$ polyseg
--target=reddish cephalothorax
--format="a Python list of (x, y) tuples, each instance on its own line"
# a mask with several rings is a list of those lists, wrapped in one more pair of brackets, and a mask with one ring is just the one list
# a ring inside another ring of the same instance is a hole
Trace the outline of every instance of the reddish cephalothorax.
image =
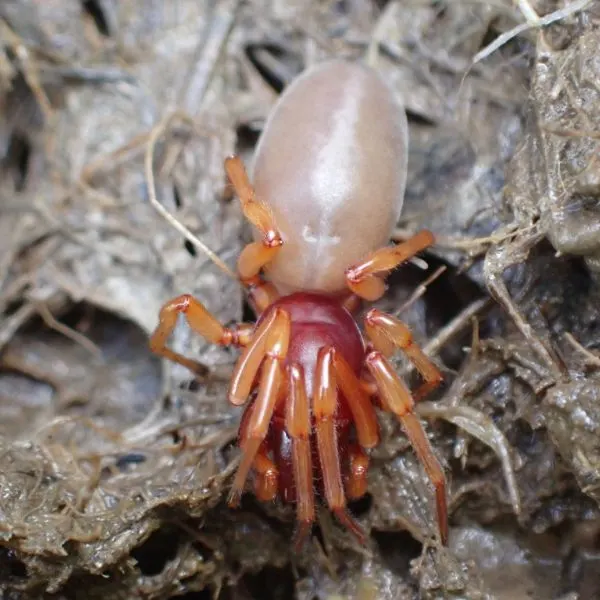
[[(396, 414), (435, 488), (440, 536), (445, 544), (448, 532), (444, 473), (413, 410), (415, 402), (441, 383), (441, 373), (417, 347), (404, 323), (373, 308), (365, 317), (366, 343), (352, 313), (363, 300), (374, 301), (385, 293), (385, 275), (433, 243), (433, 234), (424, 230), (402, 244), (387, 246), (402, 206), (406, 178), (408, 133), (404, 111), (377, 73), (364, 65), (334, 60), (308, 70), (286, 89), (266, 124), (256, 152), (251, 184), (241, 161), (234, 156), (225, 161), (226, 172), (241, 201), (243, 212), (254, 227), (255, 241), (244, 248), (238, 262), (239, 277), (259, 318), (257, 323), (224, 328), (195, 298), (185, 294), (166, 303), (160, 313), (160, 322), (151, 339), (152, 350), (197, 372), (197, 363), (165, 347), (180, 312), (193, 329), (212, 343), (237, 346), (243, 349), (232, 376), (228, 399), (235, 405), (246, 405), (238, 433), (242, 457), (232, 486), (230, 505), (237, 505), (249, 473), (253, 472), (255, 494), (264, 501), (279, 498), (296, 504), (300, 540), (306, 535), (315, 519), (315, 494), (321, 495), (341, 522), (363, 540), (362, 530), (346, 510), (346, 500), (361, 497), (367, 490), (368, 450), (380, 442), (375, 406)], [(396, 348), (405, 352), (425, 381), (412, 395), (388, 361)]]

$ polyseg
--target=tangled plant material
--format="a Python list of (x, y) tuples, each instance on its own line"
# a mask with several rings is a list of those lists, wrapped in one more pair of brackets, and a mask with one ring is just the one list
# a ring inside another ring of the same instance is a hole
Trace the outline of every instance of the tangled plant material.
[[(532, 28), (474, 64), (489, 39), (499, 40), (525, 17), (511, 3), (388, 4), (382, 13), (375, 2), (332, 3), (212, 2), (85, 2), (6, 0), (0, 6), (0, 587), (13, 598), (74, 597), (84, 588), (89, 598), (168, 598), (199, 590), (214, 598), (383, 598), (504, 598), (523, 588), (543, 600), (560, 589), (584, 599), (599, 597), (600, 584), (587, 552), (596, 549), (599, 515), (596, 390), (598, 333), (596, 228), (599, 83), (597, 52), (600, 17), (596, 6), (539, 1), (529, 5), (545, 26)], [(399, 238), (425, 226), (437, 234), (441, 242), (427, 258), (428, 273), (410, 265), (394, 278), (381, 310), (402, 314), (418, 340), (444, 371), (447, 386), (421, 413), (441, 417), (426, 428), (450, 479), (451, 549), (428, 546), (433, 519), (431, 492), (396, 423), (383, 417), (383, 444), (373, 455), (368, 499), (352, 509), (370, 535), (370, 548), (360, 548), (322, 514), (317, 535), (302, 555), (292, 554), (293, 511), (247, 502), (235, 514), (222, 503), (238, 460), (232, 447), (239, 416), (224, 400), (233, 357), (177, 328), (173, 345), (206, 365), (206, 373), (191, 383), (184, 369), (157, 361), (146, 348), (162, 302), (184, 290), (200, 298), (224, 323), (241, 319), (245, 304), (239, 288), (209, 262), (197, 238), (230, 269), (248, 234), (223, 178), (222, 159), (235, 151), (249, 158), (258, 131), (279, 90), (311, 62), (334, 56), (360, 59), (369, 50), (378, 54), (377, 66), (408, 107), (411, 141), (406, 211), (398, 227)], [(186, 239), (165, 223), (150, 202), (155, 200), (194, 235)], [(486, 282), (511, 310), (510, 316), (489, 298)], [(480, 341), (469, 345), (473, 316), (479, 320)], [(427, 279), (428, 289), (412, 293)]]

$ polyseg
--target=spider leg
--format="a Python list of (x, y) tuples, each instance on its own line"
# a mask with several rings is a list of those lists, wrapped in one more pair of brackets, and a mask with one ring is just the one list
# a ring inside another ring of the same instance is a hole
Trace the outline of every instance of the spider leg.
[[(282, 363), (287, 355), (290, 333), (290, 319), (288, 313), (280, 309), (276, 309), (271, 319), (264, 322), (265, 328), (257, 345), (246, 350), (255, 350), (255, 355), (261, 359), (262, 363), (257, 396), (253, 403), (248, 417), (240, 436), (239, 444), (242, 450), (242, 458), (235, 476), (229, 499), (230, 506), (236, 506), (239, 502), (248, 474), (261, 445), (266, 437), (283, 380), (283, 370)], [(239, 380), (246, 383), (251, 376), (243, 372)]]
[[(254, 477), (254, 488), (255, 494), (261, 501), (269, 501), (274, 500), (277, 494), (279, 473), (276, 464), (270, 459), (268, 455), (271, 450), (268, 436), (260, 446), (252, 465)], [(247, 404), (241, 418), (238, 433), (238, 441), (241, 443), (248, 435), (248, 425), (252, 414), (253, 404)]]
[(379, 441), (379, 427), (376, 414), (370, 399), (361, 386), (360, 381), (340, 352), (333, 350), (333, 365), (336, 382), (345, 398), (352, 414), (359, 442), (363, 448), (371, 448), (377, 445)]
[(237, 406), (243, 405), (248, 398), (254, 386), (258, 372), (266, 353), (266, 345), (269, 335), (274, 335), (278, 328), (287, 330), (289, 336), (289, 316), (281, 311), (273, 311), (256, 327), (255, 332), (236, 363), (233, 371), (229, 389), (228, 398), (231, 403)]
[(252, 336), (253, 324), (240, 324), (232, 328), (226, 328), (196, 299), (192, 295), (185, 294), (177, 297), (165, 303), (162, 307), (159, 314), (159, 322), (150, 339), (150, 347), (153, 352), (182, 365), (195, 373), (203, 375), (206, 371), (206, 367), (168, 348), (166, 344), (176, 325), (179, 314), (183, 314), (192, 330), (213, 344), (245, 346), (249, 343)]
[(333, 356), (334, 352), (332, 348), (322, 348), (318, 354), (315, 379), (315, 389), (313, 401), (313, 412), (315, 421), (317, 444), (323, 478), (325, 495), (328, 505), (339, 521), (355, 535), (361, 543), (365, 543), (365, 535), (362, 529), (354, 519), (348, 513), (346, 507), (346, 500), (342, 483), (335, 419), (338, 398), (337, 393), (335, 372), (333, 366)]
[(367, 478), (368, 472), (369, 458), (363, 448), (358, 443), (350, 444), (348, 449), (349, 459), (349, 473), (345, 483), (346, 493), (349, 499), (353, 500), (358, 499), (366, 494), (368, 486)]
[(362, 298), (352, 293), (342, 301), (342, 306), (351, 313), (356, 313), (362, 305)]
[(380, 352), (373, 351), (366, 357), (366, 363), (378, 386), (381, 401), (385, 409), (395, 414), (399, 419), (407, 436), (435, 489), (438, 523), (442, 543), (446, 546), (448, 538), (448, 519), (446, 493), (446, 482), (443, 470), (436, 457), (421, 425), (414, 413), (414, 403), (409, 390), (395, 372), (392, 366)]
[(310, 407), (306, 392), (304, 373), (302, 367), (298, 365), (291, 365), (288, 370), (289, 386), (289, 396), (286, 409), (286, 430), (292, 440), (292, 462), (296, 489), (297, 519), (300, 524), (295, 536), (294, 546), (299, 549), (310, 531), (315, 518), (315, 506), (313, 484), (313, 475), (310, 440), (311, 425), (310, 416)]
[(283, 244), (281, 235), (275, 223), (275, 219), (269, 206), (257, 198), (254, 190), (242, 161), (237, 155), (225, 159), (225, 170), (241, 202), (243, 212), (248, 221), (262, 234), (262, 240), (248, 244), (241, 253), (238, 260), (238, 273), (243, 284), (248, 288), (251, 303), (256, 309), (260, 313), (279, 297), (273, 285), (263, 280), (260, 276), (260, 272), (263, 267), (273, 260)]
[(383, 278), (391, 271), (403, 263), (434, 243), (433, 233), (423, 230), (404, 242), (399, 244), (382, 248), (372, 253), (363, 261), (346, 269), (346, 277), (347, 285), (354, 294), (366, 300), (374, 301), (380, 298), (385, 292), (385, 285)]
[(407, 326), (399, 320), (392, 316), (376, 309), (370, 309), (365, 318), (365, 330), (374, 348), (387, 357), (391, 357), (396, 347), (404, 352), (423, 378), (423, 383), (412, 395), (417, 402), (435, 389), (441, 384), (443, 378), (441, 373), (435, 364), (428, 358), (414, 341), (411, 333)]
[(263, 442), (258, 451), (252, 465), (255, 479), (254, 484), (255, 496), (262, 501), (270, 501), (274, 500), (277, 494), (279, 473), (275, 463), (269, 458), (268, 453), (269, 449), (267, 445)]

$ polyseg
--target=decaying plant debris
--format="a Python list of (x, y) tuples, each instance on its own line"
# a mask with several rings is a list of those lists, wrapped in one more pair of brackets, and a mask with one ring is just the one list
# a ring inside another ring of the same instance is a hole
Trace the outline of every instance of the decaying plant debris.
[[(600, 523), (600, 386), (599, 237), (600, 19), (597, 3), (551, 1), (402, 3), (369, 1), (162, 0), (3, 0), (0, 9), (0, 585), (7, 598), (206, 598), (259, 599), (598, 598), (600, 593), (597, 558)], [(446, 374), (446, 387), (419, 408), (450, 480), (451, 548), (442, 550), (432, 540), (431, 491), (396, 421), (382, 417), (384, 442), (373, 454), (369, 496), (351, 507), (370, 534), (370, 548), (361, 548), (323, 511), (316, 536), (299, 556), (291, 552), (294, 510), (245, 498), (241, 510), (230, 511), (223, 502), (237, 458), (234, 442), (239, 412), (226, 404), (225, 391), (234, 353), (207, 345), (181, 326), (173, 345), (206, 364), (206, 376), (194, 381), (184, 369), (158, 361), (146, 348), (161, 303), (177, 293), (192, 292), (225, 322), (241, 318), (245, 309), (241, 288), (156, 212), (154, 199), (231, 267), (248, 233), (225, 182), (221, 160), (234, 150), (249, 158), (263, 121), (280, 90), (309, 63), (334, 55), (359, 59), (377, 55), (377, 66), (407, 105), (411, 126), (410, 175), (405, 209), (396, 234), (399, 239), (420, 227), (430, 227), (440, 238), (425, 273), (410, 265), (394, 275), (382, 308), (399, 313)], [(481, 49), (504, 39), (494, 52)]]

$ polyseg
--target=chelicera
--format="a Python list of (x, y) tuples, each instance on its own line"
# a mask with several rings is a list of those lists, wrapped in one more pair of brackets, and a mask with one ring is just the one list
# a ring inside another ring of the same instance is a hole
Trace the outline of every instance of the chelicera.
[[(249, 475), (253, 474), (255, 495), (263, 501), (279, 498), (297, 505), (298, 541), (307, 535), (315, 518), (316, 495), (323, 497), (338, 520), (363, 541), (365, 534), (347, 510), (347, 500), (362, 497), (367, 491), (368, 450), (380, 443), (376, 406), (397, 416), (435, 489), (438, 524), (443, 544), (448, 536), (445, 476), (415, 413), (413, 404), (441, 383), (441, 373), (413, 341), (410, 330), (396, 318), (373, 308), (365, 315), (363, 336), (354, 315), (363, 301), (375, 301), (385, 293), (385, 275), (435, 242), (432, 234), (425, 230), (399, 245), (387, 245), (402, 208), (406, 177), (408, 132), (405, 113), (377, 72), (363, 65), (342, 61), (329, 61), (306, 71), (286, 89), (267, 121), (256, 152), (251, 182), (240, 159), (232, 156), (225, 161), (226, 172), (241, 201), (243, 212), (254, 228), (255, 241), (246, 246), (238, 260), (239, 277), (258, 316), (257, 323), (224, 327), (200, 302), (188, 294), (177, 297), (161, 307), (158, 326), (151, 338), (152, 350), (195, 371), (198, 364), (165, 346), (180, 313), (192, 329), (212, 343), (242, 348), (229, 388), (229, 402), (245, 406), (239, 430), (241, 461), (233, 482), (229, 503), (237, 506)], [(412, 394), (388, 360), (397, 348), (406, 353), (425, 382)]]

